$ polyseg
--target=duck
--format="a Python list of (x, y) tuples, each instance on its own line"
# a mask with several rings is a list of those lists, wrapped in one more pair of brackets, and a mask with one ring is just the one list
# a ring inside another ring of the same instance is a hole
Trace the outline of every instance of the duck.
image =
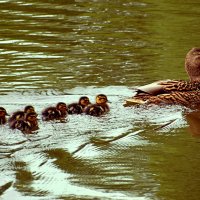
[(164, 80), (153, 82), (153, 83), (136, 88), (135, 95), (131, 98), (125, 100), (124, 106), (147, 105), (153, 105), (151, 104), (160, 105), (179, 105), (191, 108), (200, 106), (200, 47), (194, 47), (186, 54), (185, 61), (185, 69), (189, 77), (189, 80)]
[(25, 113), (24, 117), (18, 120), (16, 120), (12, 123), (12, 127), (10, 128), (15, 129), (17, 129), (23, 132), (24, 133), (33, 133), (33, 131), (35, 131), (39, 129), (37, 117), (37, 114), (34, 112), (27, 112), (29, 113)]
[(24, 113), (35, 112), (36, 114), (35, 108), (31, 105), (27, 105), (26, 107), (25, 105), (24, 112)]
[(84, 113), (87, 115), (96, 116), (100, 116), (105, 114), (110, 111), (110, 109), (108, 103), (109, 102), (107, 96), (103, 94), (100, 94), (96, 96), (96, 103), (94, 104), (89, 105), (84, 109)]
[(47, 108), (42, 111), (42, 117), (43, 121), (59, 120), (62, 120), (66, 118), (68, 114), (67, 110), (68, 110), (67, 106), (64, 102), (61, 102), (57, 103), (55, 107), (52, 106)]
[(0, 108), (0, 125), (2, 125), (6, 124), (7, 121), (6, 116), (7, 114), (8, 116), (8, 114), (5, 108), (1, 107)]
[(36, 116), (38, 114), (35, 112), (35, 108), (31, 105), (27, 105), (27, 107), (26, 105), (23, 111), (17, 111), (12, 114), (8, 120), (8, 121), (10, 128), (14, 128), (14, 123), (15, 125), (16, 121), (20, 120), (24, 120), (25, 115), (28, 113), (34, 112)]
[(86, 96), (82, 96), (81, 98), (80, 96), (78, 103), (72, 103), (68, 105), (68, 114), (79, 114), (83, 113), (85, 108), (90, 104), (91, 104), (89, 98)]

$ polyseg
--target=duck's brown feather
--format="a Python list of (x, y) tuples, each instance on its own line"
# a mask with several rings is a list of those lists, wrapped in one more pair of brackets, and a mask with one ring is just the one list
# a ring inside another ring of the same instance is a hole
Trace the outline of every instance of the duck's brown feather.
[(197, 104), (197, 106), (200, 102), (200, 82), (195, 82), (185, 81), (179, 80), (181, 81), (160, 81), (144, 86), (140, 87), (136, 90), (136, 94), (131, 98), (133, 99), (128, 99), (126, 100), (124, 105), (127, 106), (138, 104), (146, 104), (144, 103), (151, 104), (178, 104), (186, 106), (190, 106), (190, 104)]

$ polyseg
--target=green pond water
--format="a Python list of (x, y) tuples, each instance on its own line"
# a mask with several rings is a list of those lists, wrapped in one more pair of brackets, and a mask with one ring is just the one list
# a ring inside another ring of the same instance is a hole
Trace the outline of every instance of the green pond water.
[[(147, 200), (152, 199), (165, 200), (198, 200), (200, 195), (200, 154), (200, 114), (194, 112), (186, 114), (185, 108), (174, 106), (143, 108), (123, 107), (124, 99), (131, 97), (134, 92), (134, 88), (160, 79), (187, 79), (187, 75), (184, 70), (184, 59), (187, 52), (194, 46), (199, 46), (199, 32), (200, 2), (196, 0), (173, 0), (140, 0), (136, 1), (126, 0), (117, 0), (113, 1), (105, 0), (39, 0), (0, 0), (0, 106), (5, 107), (9, 114), (30, 104), (34, 106), (39, 115), (39, 129), (37, 133), (30, 135), (24, 135), (19, 130), (13, 131), (6, 125), (0, 127), (0, 200), (73, 200), (77, 199), (90, 200)], [(82, 115), (69, 115), (67, 123), (45, 122), (41, 121), (41, 110), (62, 100), (68, 104), (77, 101), (81, 95), (87, 95), (93, 103), (98, 93), (105, 93), (110, 101), (110, 112), (103, 117), (94, 117)]]

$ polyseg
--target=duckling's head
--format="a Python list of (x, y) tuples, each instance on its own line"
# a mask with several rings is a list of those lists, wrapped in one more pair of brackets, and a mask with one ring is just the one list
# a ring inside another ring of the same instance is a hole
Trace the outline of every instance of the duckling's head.
[(96, 103), (99, 104), (106, 104), (108, 101), (107, 96), (103, 94), (100, 94), (96, 96)]
[(25, 113), (34, 112), (35, 112), (35, 110), (33, 106), (31, 105), (29, 105), (25, 107), (24, 110)]
[(190, 78), (190, 81), (200, 81), (200, 48), (196, 47), (194, 48), (192, 48), (187, 54), (185, 60), (185, 68)]
[(62, 112), (66, 112), (67, 110), (67, 105), (63, 102), (59, 102), (58, 104), (57, 102), (56, 109)]
[(31, 123), (32, 124), (37, 124), (37, 114), (34, 112), (28, 112), (30, 113), (26, 113), (25, 118), (26, 121)]
[(88, 97), (86, 96), (82, 96), (81, 98), (80, 96), (79, 103), (83, 108), (90, 104), (90, 101)]
[(5, 109), (6, 108), (0, 107), (0, 117), (4, 117), (9, 114), (7, 112)]

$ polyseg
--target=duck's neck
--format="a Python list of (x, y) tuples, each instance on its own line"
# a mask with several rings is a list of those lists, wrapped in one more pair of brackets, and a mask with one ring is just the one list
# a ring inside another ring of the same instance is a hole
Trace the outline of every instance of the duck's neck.
[(200, 82), (200, 77), (198, 76), (192, 76), (191, 78), (190, 76), (190, 81), (193, 82)]

